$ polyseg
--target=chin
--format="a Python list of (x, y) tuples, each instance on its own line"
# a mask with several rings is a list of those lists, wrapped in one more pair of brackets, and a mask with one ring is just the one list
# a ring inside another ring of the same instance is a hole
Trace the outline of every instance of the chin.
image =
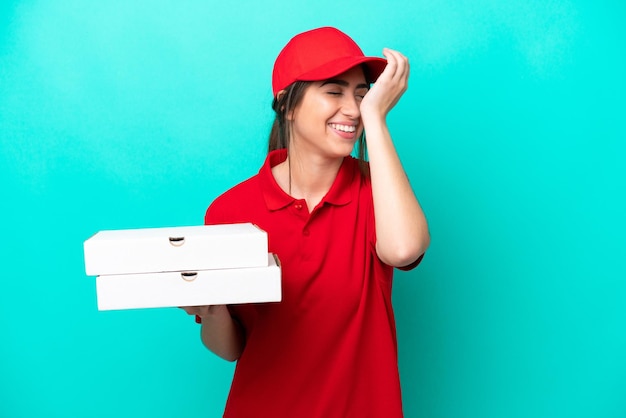
[(337, 149), (333, 150), (332, 155), (334, 155), (338, 158), (343, 158), (352, 155), (352, 154), (354, 150), (354, 146), (349, 146), (351, 147), (340, 148), (338, 147)]

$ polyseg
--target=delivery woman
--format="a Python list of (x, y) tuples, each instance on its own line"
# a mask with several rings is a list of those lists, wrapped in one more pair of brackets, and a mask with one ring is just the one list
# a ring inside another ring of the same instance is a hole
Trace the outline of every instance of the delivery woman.
[[(275, 60), (272, 83), (276, 116), (270, 137), (269, 153), (258, 174), (227, 191), (211, 204), (205, 215), (205, 224), (251, 222), (268, 232), (269, 250), (277, 255), (282, 265), (283, 300), (279, 303), (184, 308), (201, 319), (203, 343), (217, 355), (237, 363), (224, 417), (402, 417), (402, 404), (397, 358), (396, 330), (391, 301), (393, 268), (411, 269), (418, 265), (430, 241), (427, 223), (396, 152), (385, 119), (407, 88), (410, 64), (399, 52), (384, 48), (384, 58), (366, 57), (352, 39), (335, 28), (325, 27), (301, 33), (290, 40)], [(368, 162), (364, 157), (364, 131), (366, 135)], [(359, 158), (351, 157), (354, 148), (359, 149)]]

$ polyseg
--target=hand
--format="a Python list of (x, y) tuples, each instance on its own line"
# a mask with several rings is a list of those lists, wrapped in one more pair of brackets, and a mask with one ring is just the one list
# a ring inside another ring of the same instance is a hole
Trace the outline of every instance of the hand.
[(189, 315), (195, 315), (201, 318), (218, 314), (224, 311), (228, 312), (227, 311), (227, 305), (211, 305), (207, 306), (197, 306), (179, 307), (182, 309)]
[(387, 65), (385, 69), (363, 99), (360, 106), (360, 110), (363, 118), (374, 116), (385, 118), (388, 113), (397, 103), (408, 87), (408, 80), (410, 69), (408, 59), (398, 51), (384, 48), (382, 53), (387, 59)]

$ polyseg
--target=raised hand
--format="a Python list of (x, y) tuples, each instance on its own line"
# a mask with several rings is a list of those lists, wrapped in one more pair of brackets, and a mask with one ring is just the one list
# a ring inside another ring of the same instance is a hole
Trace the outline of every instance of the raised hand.
[(365, 119), (371, 117), (381, 117), (384, 119), (388, 113), (397, 103), (408, 87), (408, 80), (410, 69), (408, 59), (398, 51), (384, 48), (383, 53), (387, 60), (387, 65), (385, 69), (363, 99), (360, 105), (361, 116)]

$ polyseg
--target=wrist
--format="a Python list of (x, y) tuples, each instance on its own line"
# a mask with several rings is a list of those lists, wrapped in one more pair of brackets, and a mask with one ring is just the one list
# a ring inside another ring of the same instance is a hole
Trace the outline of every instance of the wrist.
[(383, 129), (386, 125), (386, 115), (376, 112), (361, 112), (361, 117), (364, 128), (367, 132), (379, 129)]

